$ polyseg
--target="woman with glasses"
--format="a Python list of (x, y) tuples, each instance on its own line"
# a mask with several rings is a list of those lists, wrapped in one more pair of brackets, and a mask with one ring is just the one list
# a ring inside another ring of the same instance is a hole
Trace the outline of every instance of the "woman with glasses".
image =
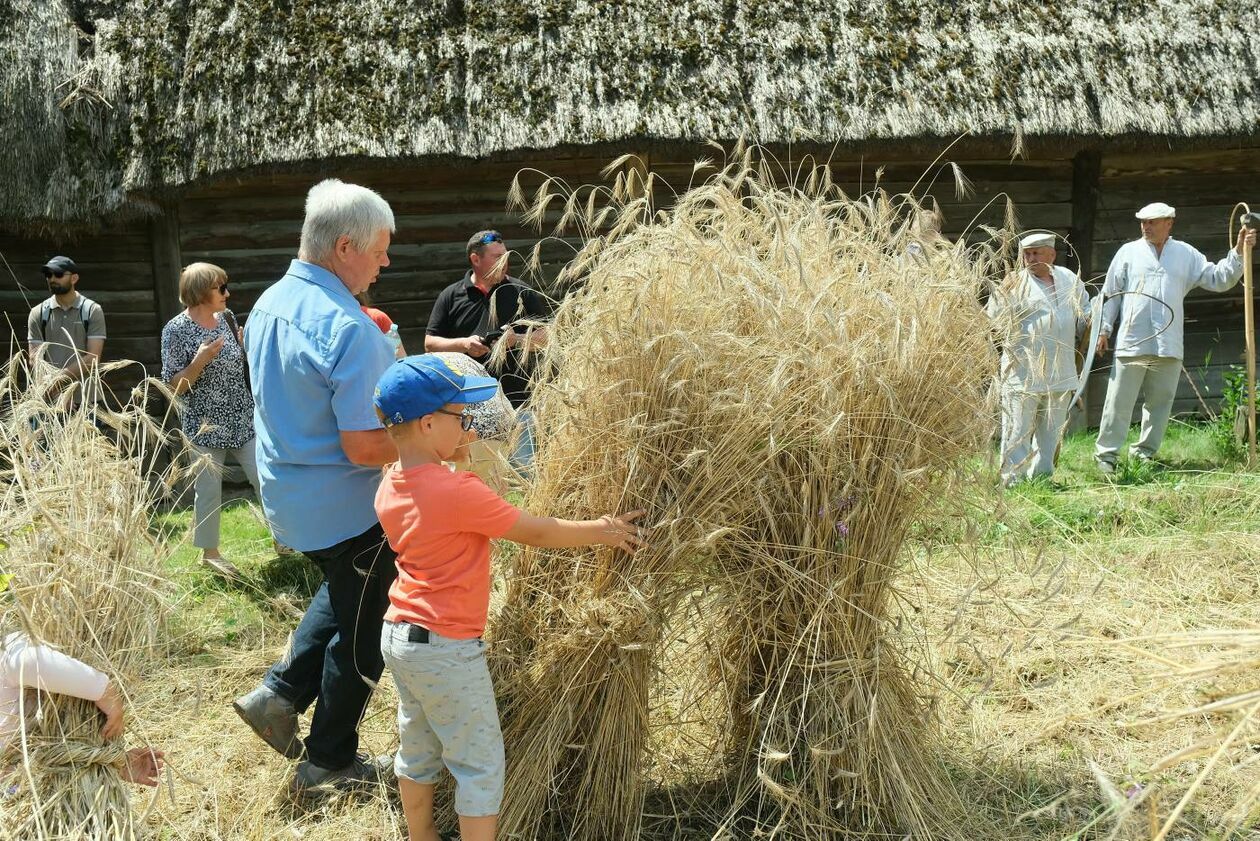
[(237, 568), (220, 555), (221, 470), (229, 454), (239, 463), (257, 494), (259, 486), (255, 457), (254, 406), (247, 378), (241, 331), (228, 307), (228, 274), (217, 265), (199, 262), (188, 265), (180, 275), (179, 296), (186, 309), (165, 325), (161, 335), (162, 376), (181, 397), (182, 428), (194, 449), (202, 456), (196, 468), (193, 545), (203, 550), (203, 563), (215, 573), (228, 578), (240, 577)]

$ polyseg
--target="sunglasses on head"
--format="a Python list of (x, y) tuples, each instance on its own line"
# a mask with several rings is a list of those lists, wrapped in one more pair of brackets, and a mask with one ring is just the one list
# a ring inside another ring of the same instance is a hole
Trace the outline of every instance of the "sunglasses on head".
[(46, 279), (56, 278), (59, 279), (63, 278), (68, 273), (65, 271), (54, 271), (45, 268), (41, 271)]
[(467, 411), (461, 412), (453, 412), (443, 409), (439, 409), (435, 412), (460, 418), (461, 422), (461, 429), (466, 432), (472, 428), (474, 420), (473, 415)]
[(484, 235), (478, 240), (479, 244), (484, 245), (496, 242), (502, 243), (503, 241), (501, 234), (492, 232)]

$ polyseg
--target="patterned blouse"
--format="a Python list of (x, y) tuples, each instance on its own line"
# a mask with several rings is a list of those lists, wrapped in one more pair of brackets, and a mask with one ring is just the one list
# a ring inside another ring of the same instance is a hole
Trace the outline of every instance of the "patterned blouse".
[(253, 415), (254, 405), (245, 377), (245, 361), (241, 346), (222, 314), (217, 316), (218, 323), (214, 329), (203, 328), (189, 317), (186, 312), (181, 312), (165, 325), (161, 334), (162, 378), (169, 383), (175, 375), (191, 363), (202, 342), (222, 337), (224, 341), (221, 351), (204, 369), (189, 391), (183, 395), (182, 427), (185, 434), (194, 444), (205, 448), (226, 449), (240, 447), (254, 437)]

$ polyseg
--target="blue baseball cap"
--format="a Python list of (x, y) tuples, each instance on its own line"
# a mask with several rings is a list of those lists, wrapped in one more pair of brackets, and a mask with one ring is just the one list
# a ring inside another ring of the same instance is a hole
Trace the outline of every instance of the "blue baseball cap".
[(499, 384), (494, 378), (466, 375), (435, 354), (420, 354), (395, 361), (380, 378), (375, 389), (373, 403), (383, 416), (385, 425), (390, 426), (413, 420), (435, 412), (448, 403), (479, 403), (495, 398)]

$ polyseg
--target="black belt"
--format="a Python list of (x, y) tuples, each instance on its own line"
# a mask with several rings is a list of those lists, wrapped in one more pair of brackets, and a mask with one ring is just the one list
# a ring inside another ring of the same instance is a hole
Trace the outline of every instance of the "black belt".
[(413, 643), (422, 643), (427, 644), (430, 640), (430, 633), (429, 629), (410, 623), (402, 623), (407, 626), (408, 634), (408, 642)]

